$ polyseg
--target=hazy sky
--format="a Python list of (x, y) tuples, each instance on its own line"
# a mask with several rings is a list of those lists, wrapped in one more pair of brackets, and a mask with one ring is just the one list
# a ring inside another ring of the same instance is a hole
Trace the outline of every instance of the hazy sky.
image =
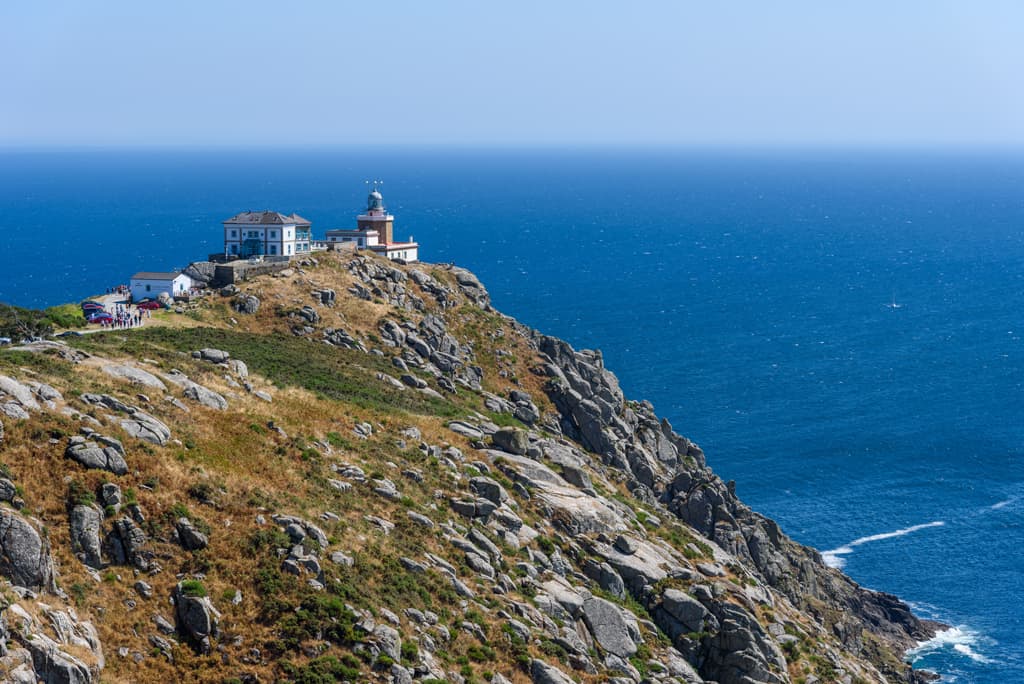
[(684, 2), (523, 1), (270, 2), (97, 0), (9, 2), (0, 4), (0, 145), (265, 145), (365, 143), (409, 144), (871, 144), (1024, 144), (1024, 1), (915, 0)]

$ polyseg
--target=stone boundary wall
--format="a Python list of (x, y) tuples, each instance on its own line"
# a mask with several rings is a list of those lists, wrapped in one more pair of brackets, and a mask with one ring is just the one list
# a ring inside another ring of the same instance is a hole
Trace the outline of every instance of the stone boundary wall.
[(246, 280), (253, 276), (279, 272), (289, 267), (289, 262), (251, 264), (246, 262), (232, 262), (232, 263), (216, 265), (214, 277), (210, 284), (211, 287), (218, 288)]

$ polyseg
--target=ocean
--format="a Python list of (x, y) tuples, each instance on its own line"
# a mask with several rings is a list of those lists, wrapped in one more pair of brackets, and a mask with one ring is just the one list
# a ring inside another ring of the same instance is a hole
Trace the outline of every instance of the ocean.
[(949, 682), (1024, 682), (1024, 465), (1024, 319), (1024, 153), (949, 151), (524, 150), (366, 149), (318, 150), (0, 151), (0, 301), (35, 307), (78, 300), (127, 280), (134, 271), (172, 269), (221, 250), (221, 221), (242, 210), (269, 208), (310, 218), (315, 237), (328, 228), (352, 226), (365, 201), (367, 179), (382, 179), (385, 202), (395, 217), (396, 237), (415, 236), (424, 260), (457, 263), (479, 274), (500, 310), (579, 347), (599, 347), (630, 398), (649, 399), (677, 430), (702, 445), (712, 466), (755, 509), (777, 520), (792, 538), (816, 547), (862, 585), (898, 594), (922, 615), (953, 627), (909, 656), (919, 665), (940, 672)]

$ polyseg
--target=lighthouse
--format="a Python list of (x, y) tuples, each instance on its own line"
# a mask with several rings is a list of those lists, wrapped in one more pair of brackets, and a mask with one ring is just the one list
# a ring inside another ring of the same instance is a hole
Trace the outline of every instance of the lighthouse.
[(418, 260), (418, 244), (411, 238), (407, 241), (394, 241), (394, 216), (388, 213), (380, 188), (382, 183), (375, 180), (368, 195), (365, 211), (357, 216), (357, 226), (356, 230), (346, 229), (327, 230), (325, 235), (327, 243), (339, 243), (354, 242), (357, 249), (367, 249), (393, 260), (413, 262)]

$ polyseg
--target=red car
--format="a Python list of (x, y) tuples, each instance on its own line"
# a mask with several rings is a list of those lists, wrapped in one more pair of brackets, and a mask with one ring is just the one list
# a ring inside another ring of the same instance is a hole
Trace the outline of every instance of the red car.
[(136, 305), (138, 309), (149, 310), (154, 310), (158, 309), (163, 308), (161, 304), (157, 301), (153, 300), (149, 300), (140, 302)]
[(114, 319), (110, 314), (102, 311), (97, 311), (86, 316), (88, 322), (94, 324), (113, 323)]

